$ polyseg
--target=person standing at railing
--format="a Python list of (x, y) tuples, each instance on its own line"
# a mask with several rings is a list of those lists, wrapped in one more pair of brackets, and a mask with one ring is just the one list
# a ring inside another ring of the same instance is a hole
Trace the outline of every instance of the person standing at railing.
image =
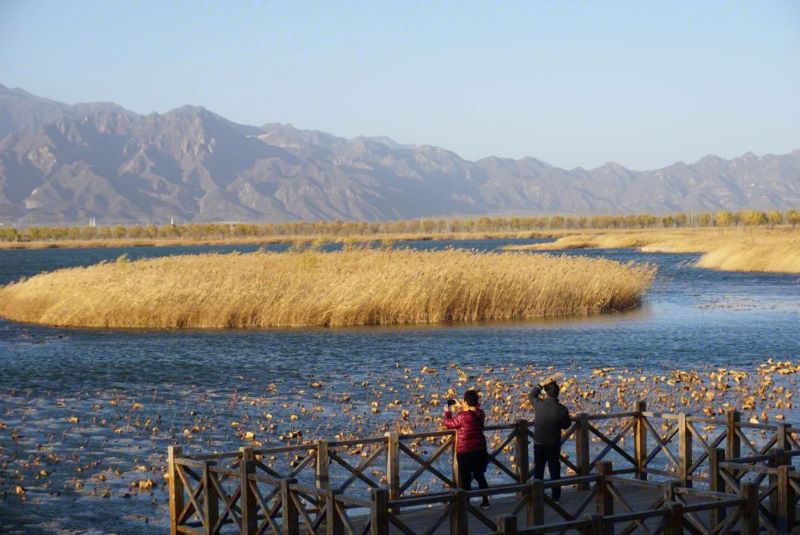
[[(474, 390), (467, 390), (463, 397), (463, 404), (460, 408), (454, 399), (448, 399), (444, 415), (444, 423), (447, 428), (456, 430), (456, 455), (460, 488), (471, 491), (471, 482), (474, 477), (480, 489), (489, 488), (485, 476), (488, 460), (487, 442), (484, 433), (485, 412), (479, 407), (479, 393)], [(482, 496), (480, 507), (489, 508), (490, 504), (487, 496)], [(458, 411), (454, 416), (453, 409)]]
[[(545, 386), (537, 385), (531, 390), (529, 397), (535, 412), (533, 437), (534, 443), (534, 479), (544, 479), (545, 464), (547, 465), (551, 481), (560, 479), (560, 466), (561, 440), (562, 430), (569, 428), (571, 423), (568, 409), (560, 403), (558, 397), (560, 389), (556, 381), (549, 381)], [(561, 487), (552, 487), (552, 497), (556, 502), (561, 498)], [(543, 390), (546, 394), (544, 398), (540, 397)]]

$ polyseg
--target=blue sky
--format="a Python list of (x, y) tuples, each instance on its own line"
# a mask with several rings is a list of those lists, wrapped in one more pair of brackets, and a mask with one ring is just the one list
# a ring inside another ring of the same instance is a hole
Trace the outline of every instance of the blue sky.
[(471, 159), (494, 155), (516, 157), (532, 156), (562, 167), (593, 167), (612, 160), (637, 169), (655, 168), (681, 160), (691, 162), (710, 152), (727, 158), (747, 152), (782, 153), (800, 148), (800, 1), (619, 2), (280, 2), (32, 1), (0, 0), (0, 83), (66, 102), (103, 100), (116, 102), (139, 113), (162, 112), (186, 104), (198, 104), (241, 123), (289, 122), (298, 127), (323, 130), (342, 136), (387, 135), (400, 142), (440, 145)]

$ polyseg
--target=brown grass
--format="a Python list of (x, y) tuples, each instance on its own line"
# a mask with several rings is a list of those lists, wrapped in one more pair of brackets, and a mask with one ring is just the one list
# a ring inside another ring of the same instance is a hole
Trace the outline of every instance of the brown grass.
[(508, 247), (509, 250), (546, 250), (596, 248), (608, 249), (615, 248), (635, 248), (645, 252), (704, 253), (696, 264), (701, 267), (728, 271), (800, 273), (800, 231), (787, 228), (770, 229), (693, 229), (625, 231), (568, 234), (551, 243)]
[(330, 253), (304, 252), (182, 256), (101, 264), (85, 268), (66, 269), (40, 275), (0, 288), (0, 315), (12, 320), (63, 326), (131, 328), (236, 328), (416, 324), (469, 321), (524, 319), (595, 314), (637, 307), (653, 279), (656, 269), (645, 265), (624, 265), (609, 260), (510, 253), (482, 253), (453, 250), (426, 252), (406, 250), (352, 250)]

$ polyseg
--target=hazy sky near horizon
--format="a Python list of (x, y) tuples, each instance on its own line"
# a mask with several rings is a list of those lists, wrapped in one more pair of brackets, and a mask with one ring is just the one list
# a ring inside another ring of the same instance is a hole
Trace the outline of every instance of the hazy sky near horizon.
[(494, 155), (518, 158), (530, 155), (564, 168), (593, 167), (612, 160), (637, 169), (652, 169), (680, 160), (691, 162), (710, 152), (728, 158), (747, 152), (782, 153), (800, 148), (800, 1), (619, 2), (275, 2), (47, 1), (1, 0), (0, 5), (0, 83), (65, 102), (112, 101), (139, 113), (162, 112), (186, 104), (200, 105), (240, 123), (286, 122), (343, 136), (386, 135), (400, 142), (439, 145), (470, 159)]

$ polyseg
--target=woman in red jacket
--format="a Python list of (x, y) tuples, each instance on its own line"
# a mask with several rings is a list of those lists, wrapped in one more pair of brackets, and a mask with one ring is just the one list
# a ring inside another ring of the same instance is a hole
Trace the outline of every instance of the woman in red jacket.
[[(464, 395), (464, 404), (459, 412), (454, 416), (450, 408), (456, 404), (456, 400), (448, 400), (444, 416), (444, 422), (447, 429), (456, 429), (456, 450), (460, 487), (466, 490), (470, 490), (473, 477), (477, 481), (479, 488), (486, 489), (488, 485), (484, 474), (488, 463), (487, 443), (484, 434), (485, 413), (479, 406), (479, 396), (476, 390), (467, 390)], [(480, 506), (487, 509), (489, 505), (488, 496), (483, 496)]]

